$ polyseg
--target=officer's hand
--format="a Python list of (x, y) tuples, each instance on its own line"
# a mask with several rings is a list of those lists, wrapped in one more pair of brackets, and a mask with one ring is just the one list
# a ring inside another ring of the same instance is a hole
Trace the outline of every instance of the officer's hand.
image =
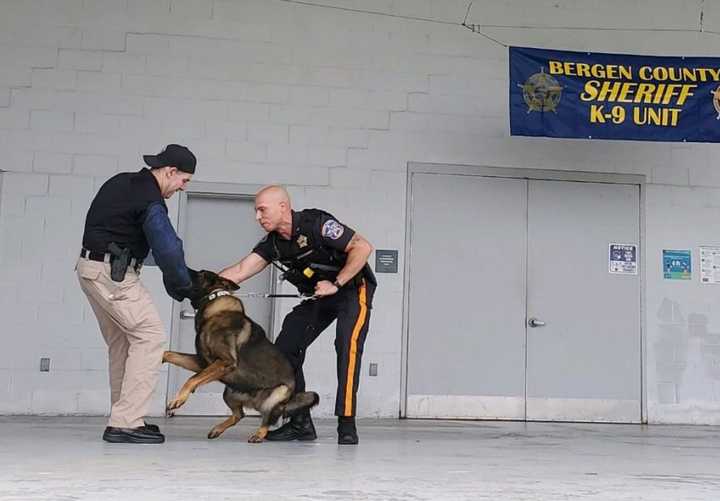
[(323, 280), (317, 283), (315, 287), (315, 297), (323, 297), (332, 295), (338, 292), (338, 287), (329, 281)]

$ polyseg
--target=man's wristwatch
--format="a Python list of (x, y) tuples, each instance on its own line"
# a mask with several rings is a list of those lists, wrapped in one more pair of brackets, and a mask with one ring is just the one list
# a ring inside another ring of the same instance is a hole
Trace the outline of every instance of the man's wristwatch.
[(337, 287), (338, 289), (342, 288), (342, 284), (336, 279), (333, 283), (333, 285)]

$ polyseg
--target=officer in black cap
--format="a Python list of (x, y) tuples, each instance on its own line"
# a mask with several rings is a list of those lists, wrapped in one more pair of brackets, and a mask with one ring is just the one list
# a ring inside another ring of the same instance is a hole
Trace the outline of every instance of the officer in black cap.
[[(287, 315), (275, 344), (286, 356), (296, 371), (296, 393), (306, 390), (302, 367), (307, 347), (336, 319), (337, 386), (335, 413), (338, 417), (338, 444), (358, 444), (355, 420), (362, 351), (369, 326), (370, 311), (377, 282), (367, 262), (373, 247), (366, 239), (328, 213), (318, 209), (308, 209), (298, 212), (292, 211), (288, 193), (280, 186), (268, 186), (257, 193), (255, 202), (256, 218), (267, 234), (246, 258), (220, 272), (224, 277), (239, 283), (258, 273), (272, 262), (283, 270), (284, 278), (297, 287), (300, 292), (313, 298), (302, 302)], [(317, 436), (308, 410), (292, 417), (288, 423), (269, 433), (266, 439), (270, 441), (315, 440)]]
[(105, 182), (96, 195), (87, 214), (77, 272), (79, 282), (97, 318), (101, 332), (108, 347), (111, 396), (111, 410), (108, 425), (103, 435), (104, 441), (116, 443), (161, 443), (165, 440), (158, 427), (144, 422), (159, 375), (159, 370), (166, 341), (164, 329), (158, 312), (149, 293), (139, 279), (143, 261), (151, 249), (155, 261), (162, 272), (164, 285), (170, 296), (179, 301), (196, 296), (184, 256), (182, 242), (171, 225), (165, 200), (185, 187), (195, 172), (196, 158), (188, 148), (172, 143), (157, 155), (147, 155), (142, 158), (149, 167), (134, 173), (120, 173)]

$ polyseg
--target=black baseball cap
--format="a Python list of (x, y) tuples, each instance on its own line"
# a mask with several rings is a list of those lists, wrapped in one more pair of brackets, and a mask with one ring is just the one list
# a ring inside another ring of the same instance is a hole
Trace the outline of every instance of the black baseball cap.
[(194, 174), (196, 166), (196, 157), (187, 147), (176, 144), (170, 144), (162, 151), (156, 155), (144, 155), (143, 160), (150, 168), (160, 168), (168, 166), (176, 167), (179, 170), (190, 174)]

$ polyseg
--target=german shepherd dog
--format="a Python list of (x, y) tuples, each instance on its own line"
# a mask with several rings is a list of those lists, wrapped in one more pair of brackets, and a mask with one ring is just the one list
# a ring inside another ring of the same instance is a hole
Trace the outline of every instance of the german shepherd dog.
[(278, 349), (268, 340), (263, 329), (246, 315), (242, 301), (230, 293), (238, 289), (238, 285), (210, 271), (198, 271), (190, 270), (193, 284), (198, 293), (191, 302), (197, 311), (195, 319), (196, 337), (196, 355), (166, 351), (161, 360), (197, 373), (188, 379), (167, 407), (169, 416), (187, 401), (188, 397), (200, 386), (217, 380), (225, 384), (223, 398), (233, 414), (225, 420), (212, 428), (208, 435), (209, 439), (217, 438), (226, 430), (236, 424), (244, 415), (243, 406), (257, 410), (262, 418), (260, 428), (247, 439), (252, 443), (262, 443), (268, 432), (268, 428), (282, 416), (287, 417), (317, 404), (320, 398), (316, 392), (302, 392), (294, 395), (294, 372), (290, 364)]

